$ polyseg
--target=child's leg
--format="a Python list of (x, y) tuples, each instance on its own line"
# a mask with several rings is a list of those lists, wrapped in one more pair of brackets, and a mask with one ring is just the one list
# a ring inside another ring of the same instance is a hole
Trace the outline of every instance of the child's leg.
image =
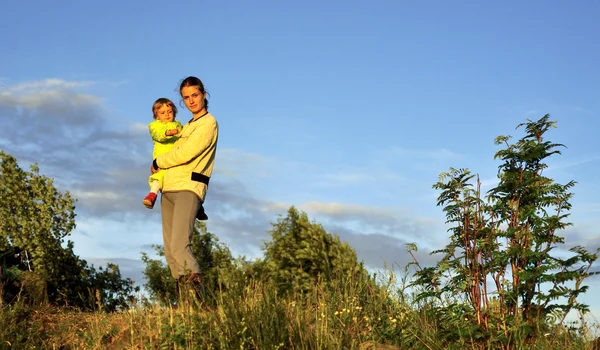
[(150, 187), (150, 192), (157, 194), (162, 188), (164, 177), (164, 170), (160, 170), (150, 176), (149, 175), (148, 183)]
[(152, 209), (154, 205), (157, 198), (158, 192), (162, 189), (162, 185), (164, 177), (164, 172), (165, 171), (161, 170), (154, 174), (149, 177), (149, 181), (150, 191), (142, 201), (147, 208)]
[(150, 192), (155, 194), (159, 194), (158, 193), (161, 189), (162, 188), (161, 183), (159, 180), (152, 180), (150, 184)]

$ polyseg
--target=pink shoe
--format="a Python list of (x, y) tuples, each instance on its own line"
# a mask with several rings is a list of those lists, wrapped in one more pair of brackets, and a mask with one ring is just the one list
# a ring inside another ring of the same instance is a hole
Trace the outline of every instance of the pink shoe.
[(143, 200), (142, 202), (148, 209), (152, 209), (154, 205), (157, 198), (157, 194), (150, 192)]

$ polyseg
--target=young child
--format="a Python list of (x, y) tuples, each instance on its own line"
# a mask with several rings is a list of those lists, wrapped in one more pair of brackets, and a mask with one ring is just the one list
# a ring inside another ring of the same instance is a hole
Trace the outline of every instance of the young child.
[[(182, 129), (182, 125), (179, 121), (175, 121), (177, 109), (173, 102), (166, 98), (159, 98), (154, 103), (152, 107), (154, 121), (148, 124), (149, 131), (154, 144), (153, 153), (153, 159), (162, 154), (172, 149)], [(164, 174), (164, 170), (161, 170), (149, 177), (150, 192), (145, 197), (142, 202), (147, 208), (152, 209), (157, 198), (158, 192), (162, 189)]]

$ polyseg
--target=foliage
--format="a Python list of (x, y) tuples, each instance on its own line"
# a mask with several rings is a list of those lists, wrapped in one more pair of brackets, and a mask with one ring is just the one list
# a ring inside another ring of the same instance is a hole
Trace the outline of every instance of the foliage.
[(31, 166), (31, 172), (27, 172), (19, 167), (15, 158), (5, 153), (0, 150), (0, 197), (3, 199), (0, 204), (0, 251), (7, 251), (15, 246), (28, 253), (26, 264), (35, 266), (37, 271), (42, 275), (54, 277), (60, 275), (61, 262), (54, 258), (63, 251), (62, 245), (66, 236), (75, 228), (74, 200), (68, 191), (63, 194), (56, 189), (51, 179), (39, 174), (39, 169), (36, 164)]
[[(409, 295), (400, 295), (393, 277), (381, 288), (375, 289), (363, 283), (360, 274), (343, 281), (333, 280), (326, 286), (316, 282), (311, 292), (279, 294), (273, 280), (250, 279), (240, 270), (229, 277), (231, 288), (220, 294), (216, 307), (209, 307), (190, 299), (173, 307), (156, 304), (135, 307), (124, 312), (110, 313), (102, 312), (81, 312), (68, 309), (43, 306), (32, 309), (18, 303), (0, 309), (3, 325), (0, 330), (1, 347), (11, 348), (74, 349), (155, 349), (163, 348), (192, 349), (383, 349), (387, 350), (410, 349), (481, 349), (485, 347), (470, 344), (469, 321), (450, 315), (443, 315), (416, 308)], [(534, 346), (526, 345), (524, 338), (515, 339), (513, 349), (568, 350), (573, 349), (592, 350), (592, 344), (581, 337), (554, 328)], [(438, 335), (451, 326), (463, 336), (451, 342)]]
[(135, 287), (134, 283), (131, 279), (122, 277), (118, 265), (109, 262), (105, 268), (99, 267), (97, 270), (93, 267), (85, 267), (87, 273), (88, 279), (85, 281), (89, 283), (88, 290), (95, 291), (95, 301), (98, 308), (107, 311), (114, 311), (126, 309), (131, 305), (135, 298), (133, 295), (139, 291), (139, 287)]
[[(243, 274), (247, 284), (249, 279), (258, 280), (274, 279), (279, 292), (300, 291), (310, 291), (319, 279), (325, 284), (335, 278), (342, 278), (358, 272), (367, 280), (368, 276), (361, 263), (357, 262), (356, 254), (350, 246), (340, 242), (339, 237), (330, 235), (318, 224), (309, 222), (305, 213), (301, 213), (291, 206), (286, 217), (277, 221), (270, 232), (273, 239), (265, 244), (265, 257), (251, 262), (241, 258), (234, 261), (228, 248), (219, 242), (215, 235), (208, 232), (204, 223), (197, 222), (192, 239), (192, 249), (200, 265), (201, 272), (204, 276), (204, 287), (209, 295), (215, 295), (216, 291), (223, 292), (223, 288), (230, 288), (242, 278), (234, 282), (233, 274)], [(164, 260), (163, 246), (156, 245), (154, 248), (159, 257), (155, 259), (150, 258), (146, 253), (142, 253), (142, 260), (146, 265), (144, 273), (147, 280), (146, 287), (152, 299), (165, 303), (174, 305), (179, 297), (175, 280), (171, 275), (168, 267)]]
[(495, 144), (504, 144), (506, 148), (497, 152), (495, 158), (502, 161), (498, 173), (498, 184), (482, 198), (480, 179), (476, 177), (476, 185), (471, 184), (475, 177), (468, 169), (453, 169), (440, 175), (440, 180), (432, 187), (440, 191), (437, 204), (443, 207), (448, 223), (452, 223), (450, 241), (445, 248), (435, 252), (444, 254), (436, 266), (417, 270), (414, 286), (420, 288), (419, 299), (431, 301), (434, 312), (442, 311), (444, 316), (453, 315), (470, 320), (472, 325), (470, 329), (479, 338), (494, 339), (499, 343), (492, 347), (511, 348), (516, 334), (522, 335), (534, 343), (542, 331), (547, 332), (548, 325), (543, 322), (549, 316), (562, 325), (568, 313), (573, 310), (583, 315), (589, 311), (588, 306), (579, 302), (576, 298), (588, 288), (581, 283), (591, 275), (590, 268), (599, 255), (590, 253), (582, 247), (572, 247), (567, 253), (558, 249), (565, 239), (558, 234), (571, 224), (565, 221), (569, 216), (571, 192), (575, 182), (571, 181), (563, 185), (544, 175), (547, 158), (559, 154), (561, 145), (544, 140), (545, 133), (556, 124), (546, 115), (540, 119), (518, 125), (525, 127), (526, 135), (514, 144), (508, 144), (509, 136), (499, 136)]
[(280, 218), (273, 224), (270, 233), (272, 240), (265, 243), (264, 249), (265, 253), (265, 262), (268, 275), (273, 279), (281, 292), (304, 292), (312, 290), (318, 279), (326, 284), (335, 279), (344, 278), (359, 272), (367, 279), (367, 274), (362, 263), (358, 262), (355, 250), (346, 243), (341, 243), (338, 236), (327, 233), (320, 224), (310, 222), (305, 212), (299, 212), (293, 205), (285, 218)]
[[(227, 271), (231, 269), (233, 265), (233, 259), (230, 251), (228, 247), (221, 243), (215, 235), (207, 231), (205, 223), (197, 221), (193, 232), (191, 243), (191, 249), (198, 261), (201, 273), (203, 277), (203, 285), (207, 292), (213, 292), (221, 288)], [(164, 260), (164, 253), (163, 246), (159, 245), (152, 245), (159, 258), (153, 259), (143, 252), (141, 258), (145, 265), (144, 273), (147, 282), (144, 286), (150, 295), (151, 299), (170, 305), (176, 305), (179, 295), (175, 278), (172, 276), (168, 266)]]
[(62, 193), (53, 185), (53, 180), (40, 174), (38, 166), (34, 164), (29, 172), (21, 169), (14, 157), (0, 151), (0, 198), (0, 218), (0, 280), (3, 285), (3, 300), (9, 302), (19, 297), (26, 297), (32, 302), (37, 303), (47, 301), (54, 304), (75, 306), (89, 309), (99, 307), (109, 310), (125, 307), (133, 292), (137, 290), (129, 279), (123, 279), (116, 265), (109, 264), (105, 270), (88, 266), (86, 261), (75, 255), (73, 241), (64, 241), (75, 227), (75, 201), (68, 191)]

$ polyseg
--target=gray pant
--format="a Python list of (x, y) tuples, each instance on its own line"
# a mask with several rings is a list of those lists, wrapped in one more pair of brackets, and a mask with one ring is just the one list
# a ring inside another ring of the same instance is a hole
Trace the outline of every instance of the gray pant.
[(163, 193), (161, 199), (162, 221), (162, 225), (165, 257), (173, 277), (178, 278), (189, 273), (196, 273), (200, 272), (198, 263), (191, 249), (191, 240), (194, 229), (196, 215), (200, 205), (200, 201), (194, 192), (187, 191), (171, 192)]

